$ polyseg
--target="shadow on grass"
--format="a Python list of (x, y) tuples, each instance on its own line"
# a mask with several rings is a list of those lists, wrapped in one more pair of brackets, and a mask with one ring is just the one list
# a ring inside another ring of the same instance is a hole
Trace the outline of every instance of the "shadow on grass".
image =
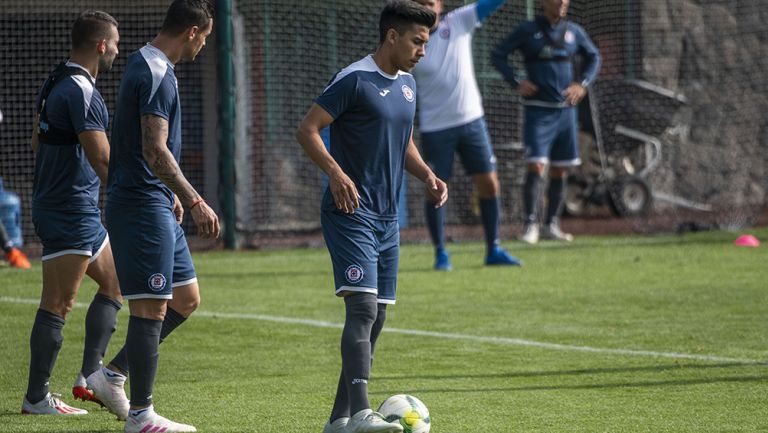
[(721, 363), (717, 364), (673, 364), (637, 367), (606, 368), (542, 371), (500, 372), (481, 374), (430, 375), (389, 376), (379, 377), (375, 377), (376, 382), (420, 379), (431, 380), (464, 379), (485, 379), (538, 377), (559, 376), (571, 376), (605, 374), (625, 373), (636, 372), (663, 372), (673, 370), (681, 371), (686, 370), (699, 370), (737, 368), (752, 367), (760, 365), (768, 365), (767, 363)]
[(454, 388), (415, 388), (379, 391), (370, 393), (376, 395), (389, 395), (401, 393), (415, 394), (432, 393), (471, 393), (504, 392), (547, 391), (570, 390), (589, 390), (631, 388), (645, 388), (660, 387), (701, 385), (717, 383), (729, 383), (768, 382), (768, 375), (756, 375), (750, 376), (716, 377), (711, 378), (653, 381), (643, 381), (620, 383), (599, 383), (568, 385), (543, 385), (511, 387), (481, 388), (462, 389)]

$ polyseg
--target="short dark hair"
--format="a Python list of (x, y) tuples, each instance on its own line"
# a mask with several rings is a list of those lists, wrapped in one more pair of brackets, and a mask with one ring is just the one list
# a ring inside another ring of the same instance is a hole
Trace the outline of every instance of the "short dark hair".
[(414, 24), (421, 25), (431, 28), (435, 24), (436, 16), (434, 12), (418, 3), (411, 0), (389, 0), (381, 13), (379, 24), (380, 43), (384, 41), (387, 33), (389, 29), (395, 29), (399, 34), (403, 34), (409, 26)]
[(103, 11), (85, 11), (76, 20), (73, 25), (71, 33), (72, 50), (79, 50), (87, 47), (88, 45), (98, 43), (99, 41), (108, 39), (111, 35), (111, 26), (117, 27), (118, 23), (115, 18)]
[(208, 25), (210, 19), (214, 17), (214, 8), (211, 0), (175, 0), (170, 6), (166, 14), (161, 30), (161, 32), (173, 35), (177, 35), (183, 32), (190, 27), (195, 26), (202, 29)]

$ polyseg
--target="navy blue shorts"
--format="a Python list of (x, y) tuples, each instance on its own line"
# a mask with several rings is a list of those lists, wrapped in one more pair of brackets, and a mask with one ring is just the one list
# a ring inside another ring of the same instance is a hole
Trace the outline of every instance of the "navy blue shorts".
[(339, 297), (344, 292), (360, 292), (376, 294), (379, 303), (394, 304), (396, 300), (396, 290), (399, 259), (399, 227), (397, 221), (383, 221), (365, 217), (358, 214), (347, 214), (331, 211), (322, 211), (321, 216), (321, 223), (326, 244), (332, 260), (336, 292)]
[(38, 209), (33, 207), (32, 212), (33, 223), (36, 233), (41, 240), (43, 247), (42, 260), (44, 261), (69, 254), (81, 255), (90, 257), (89, 261), (93, 263), (109, 242), (109, 238), (106, 230), (102, 224), (98, 208), (78, 211), (59, 211)]
[(183, 230), (177, 222), (171, 208), (159, 206), (128, 206), (112, 205), (108, 203), (106, 211), (106, 224), (110, 235), (117, 274), (122, 294), (125, 299), (142, 299), (147, 298), (172, 299), (172, 288), (197, 282), (193, 263)]
[(468, 175), (483, 174), (496, 171), (496, 159), (493, 153), (489, 133), (484, 119), (480, 118), (467, 124), (439, 131), (425, 133), (421, 133), (422, 155), (425, 161), (432, 169), (438, 178), (444, 181), (448, 181), (452, 174), (454, 153), (458, 152), (463, 166)]
[(527, 162), (549, 163), (553, 166), (566, 167), (580, 165), (579, 149), (577, 134), (577, 107), (553, 108), (530, 106), (525, 106), (524, 129), (525, 158)]

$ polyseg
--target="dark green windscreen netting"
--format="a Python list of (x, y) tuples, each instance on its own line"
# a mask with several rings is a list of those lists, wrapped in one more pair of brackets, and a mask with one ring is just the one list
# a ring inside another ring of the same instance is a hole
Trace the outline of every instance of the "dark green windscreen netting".
[[(601, 51), (604, 63), (599, 79), (580, 108), (582, 158), (585, 164), (571, 176), (567, 212), (587, 224), (620, 215), (626, 226), (641, 232), (751, 225), (762, 213), (766, 197), (768, 156), (768, 28), (763, 25), (768, 14), (758, 1), (629, 0), (581, 1), (571, 3), (570, 18), (584, 26)], [(239, 232), (250, 235), (289, 235), (319, 227), (318, 209), (325, 181), (292, 137), (299, 120), (336, 71), (374, 51), (378, 42), (377, 23), (382, 1), (237, 0), (233, 2), (235, 84), (236, 88), (236, 204)], [(5, 0), (0, 11), (0, 109), (5, 117), (0, 125), (0, 172), (6, 189), (21, 195), (23, 233), (27, 242), (36, 242), (30, 212), (34, 157), (29, 147), (36, 91), (53, 66), (68, 55), (70, 25), (83, 9), (100, 9), (110, 13), (120, 22), (120, 52), (112, 71), (100, 74), (97, 85), (113, 115), (117, 85), (128, 54), (150, 40), (161, 25), (168, 1), (31, 1)], [(490, 51), (513, 27), (526, 18), (531, 3), (538, 12), (538, 1), (510, 0), (475, 32), (474, 41), (475, 66), (502, 184), (503, 224), (519, 224), (521, 217), (521, 186), (524, 173), (521, 145), (521, 110), (516, 94), (490, 65)], [(190, 180), (215, 206), (219, 207), (216, 51), (215, 33), (195, 63), (181, 64), (176, 68), (181, 93), (183, 136), (182, 169)], [(471, 226), (480, 222), (471, 183), (457, 163), (452, 181), (447, 223)], [(404, 224), (415, 227), (424, 225), (422, 187), (411, 177), (407, 186)], [(445, 1), (447, 11), (464, 4), (458, 1)]]

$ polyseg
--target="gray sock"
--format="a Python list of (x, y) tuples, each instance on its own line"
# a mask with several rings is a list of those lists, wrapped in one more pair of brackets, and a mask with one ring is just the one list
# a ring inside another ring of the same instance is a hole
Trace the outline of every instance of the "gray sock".
[[(164, 319), (160, 335), (160, 343), (162, 343), (167, 336), (184, 322), (187, 318), (168, 306)], [(126, 374), (129, 372), (125, 344), (109, 364), (110, 364), (119, 369)]]
[(567, 182), (567, 178), (562, 178), (558, 179), (550, 179), (548, 194), (548, 210), (546, 220), (546, 224), (557, 222), (562, 212), (565, 200), (565, 195)]
[(38, 308), (30, 338), (30, 347), (31, 351), (28, 384), (26, 395), (27, 401), (33, 404), (42, 400), (48, 393), (49, 380), (58, 354), (63, 342), (62, 330), (65, 323), (64, 319), (52, 313)]
[(131, 396), (130, 402), (131, 406), (145, 406), (151, 404), (152, 391), (156, 373), (159, 356), (158, 350), (162, 321), (130, 316), (126, 340), (127, 359), (131, 374), (130, 386)]
[[(336, 396), (330, 419), (330, 423), (339, 418), (351, 416), (350, 411), (350, 405), (348, 392), (343, 368), (339, 378)], [(376, 341), (383, 327), (386, 317), (386, 310), (387, 304), (379, 303), (377, 306), (377, 317), (371, 328), (371, 335), (370, 339), (371, 347), (371, 366), (373, 363), (374, 354)]]
[(376, 295), (367, 293), (360, 293), (345, 297), (346, 313), (346, 318), (341, 341), (342, 366), (348, 392), (350, 413), (354, 414), (361, 410), (370, 408), (368, 397), (368, 382), (371, 365), (371, 330), (377, 314), (377, 300)]
[(85, 329), (85, 338), (82, 367), (81, 372), (85, 378), (100, 368), (100, 363), (106, 352), (108, 344), (112, 335), (116, 328), (117, 314), (123, 305), (118, 301), (100, 293), (97, 293), (90, 305), (86, 316)]
[(537, 216), (538, 210), (542, 178), (537, 173), (529, 171), (526, 175), (523, 191), (523, 197), (525, 217), (525, 223), (529, 224), (537, 222), (538, 218)]
[(377, 314), (376, 319), (372, 327), (370, 340), (371, 344), (371, 366), (373, 363), (376, 342), (384, 326), (384, 323), (386, 319), (386, 312), (387, 304), (381, 303), (377, 303)]
[(330, 418), (331, 423), (339, 418), (346, 417), (350, 417), (350, 408), (349, 399), (346, 382), (343, 369), (342, 367), (337, 387), (336, 395)]

